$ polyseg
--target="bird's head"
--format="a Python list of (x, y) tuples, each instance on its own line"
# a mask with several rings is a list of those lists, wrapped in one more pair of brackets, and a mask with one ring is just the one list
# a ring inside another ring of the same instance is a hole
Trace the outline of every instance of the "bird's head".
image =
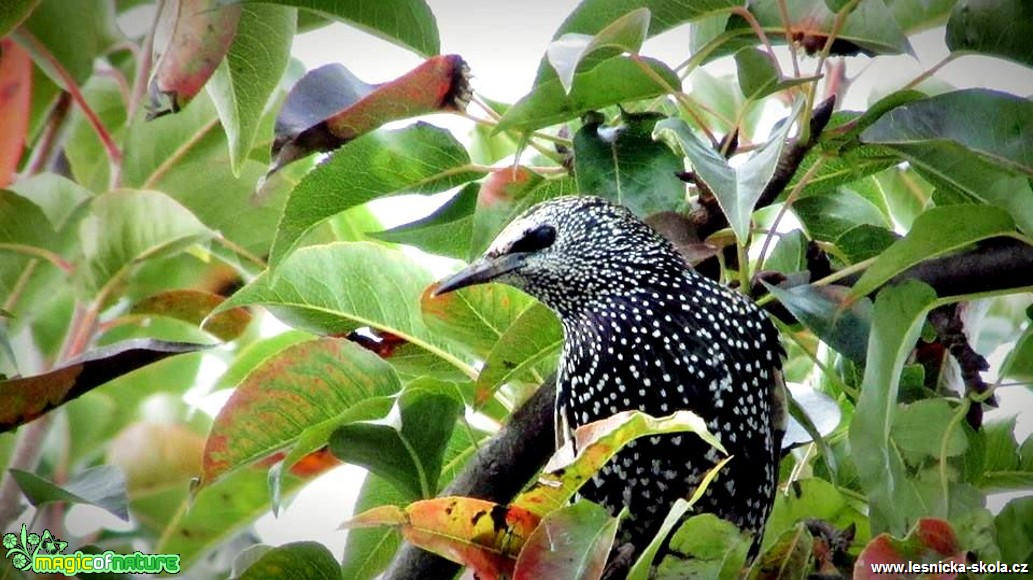
[(683, 268), (684, 263), (671, 245), (625, 208), (597, 197), (585, 196), (567, 196), (553, 199), (533, 206), (506, 226), (483, 255), (464, 269), (440, 282), (434, 295), (440, 295), (469, 286), (491, 282), (501, 282), (524, 290), (561, 314), (602, 294), (625, 291), (630, 287), (644, 283), (675, 261)]

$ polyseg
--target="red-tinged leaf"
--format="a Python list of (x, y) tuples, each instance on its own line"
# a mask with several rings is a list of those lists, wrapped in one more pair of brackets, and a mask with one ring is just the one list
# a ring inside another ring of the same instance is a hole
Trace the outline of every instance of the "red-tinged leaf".
[(4, 128), (0, 138), (0, 187), (6, 187), (12, 182), (24, 149), (26, 134), (28, 130), (31, 89), (32, 63), (28, 53), (10, 39), (0, 40), (0, 127)]
[(542, 516), (565, 505), (578, 489), (612, 458), (618, 451), (630, 441), (644, 436), (688, 432), (695, 433), (720, 451), (725, 452), (719, 441), (708, 431), (702, 418), (688, 411), (679, 411), (666, 417), (656, 418), (638, 411), (628, 411), (580, 427), (572, 434), (578, 450), (577, 457), (572, 457), (572, 442), (568, 443), (555, 454), (544, 469), (537, 482), (513, 501), (512, 505)]
[(360, 346), (344, 339), (323, 338), (293, 345), (266, 359), (239, 386), (216, 418), (205, 448), (201, 484), (208, 485), (232, 470), (265, 458), (297, 441), (306, 428), (333, 419), (361, 402), (375, 397), (393, 394), (400, 389), (400, 382), (389, 364)]
[(464, 497), (443, 497), (415, 502), (404, 508), (382, 506), (360, 514), (342, 527), (390, 525), (399, 527), (404, 537), (412, 544), (469, 567), (482, 579), (511, 578), (517, 555), (541, 520), (537, 515), (515, 506), (504, 506), (484, 500)]
[[(881, 534), (870, 542), (861, 553), (854, 566), (854, 578), (860, 580), (873, 580), (885, 576), (874, 571), (872, 565), (877, 564), (933, 564), (941, 562), (965, 563), (966, 559), (952, 528), (946, 521), (933, 518), (921, 518), (904, 539), (895, 538), (886, 533)], [(959, 576), (954, 573), (939, 573), (931, 572), (912, 574), (907, 577), (935, 580), (948, 580)]]
[(392, 81), (377, 85), (366, 84), (340, 64), (327, 65), (307, 73), (292, 89), (277, 118), (273, 148), (274, 164), (271, 172), (315, 152), (332, 150), (391, 121), (442, 111), (464, 111), (470, 97), (469, 70), (464, 60), (459, 55), (440, 55), (431, 58), (404, 75)]
[(539, 175), (521, 164), (516, 166), (494, 169), (488, 177), (482, 181), (478, 196), (478, 207), (489, 208), (500, 203), (511, 203), (519, 199), (544, 179)]
[(165, 3), (158, 21), (155, 44), (155, 66), (149, 84), (150, 102), (149, 119), (181, 111), (200, 91), (219, 66), (233, 41), (242, 11), (242, 3), (225, 5), (219, 0), (173, 0)]
[(480, 359), (486, 357), (503, 334), (532, 302), (528, 295), (510, 286), (499, 284), (489, 284), (470, 287), (432, 298), (431, 293), (438, 285), (429, 286), (421, 296), (421, 309), (425, 323), (431, 331), (456, 341)]
[(528, 539), (518, 558), (514, 572), (513, 580), (535, 580), (545, 578), (566, 578), (582, 580), (594, 580), (602, 577), (620, 520), (609, 515), (606, 510), (597, 504), (583, 501), (555, 511), (547, 515)]
[(385, 505), (368, 510), (357, 515), (341, 525), (341, 529), (349, 529), (364, 528), (386, 526), (401, 526), (407, 524), (409, 520), (405, 510), (401, 507), (393, 505)]
[(251, 322), (251, 315), (247, 310), (241, 307), (223, 311), (207, 319), (208, 314), (226, 298), (203, 291), (188, 289), (179, 289), (156, 294), (142, 300), (133, 306), (131, 313), (141, 315), (153, 314), (166, 316), (197, 325), (211, 334), (224, 341), (231, 341), (240, 336)]
[[(288, 472), (300, 477), (311, 478), (343, 463), (331, 453), (327, 446), (304, 455), (296, 461), (292, 461)], [(289, 455), (285, 452), (277, 452), (259, 461), (255, 465), (270, 467), (282, 461)]]
[(0, 433), (11, 430), (116, 378), (170, 356), (196, 351), (208, 347), (199, 344), (170, 342), (148, 339), (132, 339), (97, 349), (69, 362), (64, 366), (43, 374), (0, 381)]

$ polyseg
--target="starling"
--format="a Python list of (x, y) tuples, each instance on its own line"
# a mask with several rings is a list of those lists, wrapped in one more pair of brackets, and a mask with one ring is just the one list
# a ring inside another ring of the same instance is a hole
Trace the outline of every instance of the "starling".
[[(754, 534), (754, 555), (776, 491), (781, 442), (786, 420), (781, 375), (782, 352), (776, 329), (761, 309), (740, 293), (712, 281), (693, 270), (673, 246), (625, 208), (594, 196), (559, 197), (532, 207), (503, 230), (483, 256), (439, 285), (436, 295), (486, 282), (502, 282), (524, 290), (552, 309), (561, 321), (565, 336), (557, 379), (557, 434), (569, 434), (569, 430), (631, 409), (662, 417), (679, 410), (691, 410), (705, 420), (709, 429), (734, 457), (707, 489), (694, 510), (715, 514)], [(613, 515), (628, 505), (631, 514), (619, 531), (620, 544), (630, 543), (638, 553), (651, 541), (676, 498), (689, 498), (704, 475), (720, 458), (716, 450), (696, 436), (686, 433), (646, 437), (625, 445), (580, 491), (581, 495), (604, 506)]]

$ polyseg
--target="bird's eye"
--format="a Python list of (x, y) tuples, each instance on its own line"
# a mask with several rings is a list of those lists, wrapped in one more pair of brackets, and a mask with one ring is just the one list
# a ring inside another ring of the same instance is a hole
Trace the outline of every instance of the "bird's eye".
[(542, 225), (528, 231), (510, 247), (509, 253), (529, 253), (544, 249), (550, 246), (554, 243), (556, 236), (556, 231), (554, 227), (547, 225)]

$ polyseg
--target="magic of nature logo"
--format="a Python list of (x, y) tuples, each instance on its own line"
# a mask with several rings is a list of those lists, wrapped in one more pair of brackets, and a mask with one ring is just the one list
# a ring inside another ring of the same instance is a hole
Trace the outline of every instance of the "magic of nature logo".
[(176, 573), (180, 572), (180, 554), (144, 554), (138, 551), (131, 554), (119, 554), (109, 550), (98, 554), (85, 554), (79, 549), (73, 554), (63, 554), (68, 543), (57, 538), (47, 529), (41, 534), (29, 532), (26, 524), (22, 524), (20, 533), (5, 533), (2, 538), (2, 545), (6, 552), (5, 557), (11, 560), (11, 564), (16, 568), (23, 571), (30, 570), (38, 574), (49, 574), (58, 573), (70, 576), (82, 573), (112, 573), (145, 574)]

